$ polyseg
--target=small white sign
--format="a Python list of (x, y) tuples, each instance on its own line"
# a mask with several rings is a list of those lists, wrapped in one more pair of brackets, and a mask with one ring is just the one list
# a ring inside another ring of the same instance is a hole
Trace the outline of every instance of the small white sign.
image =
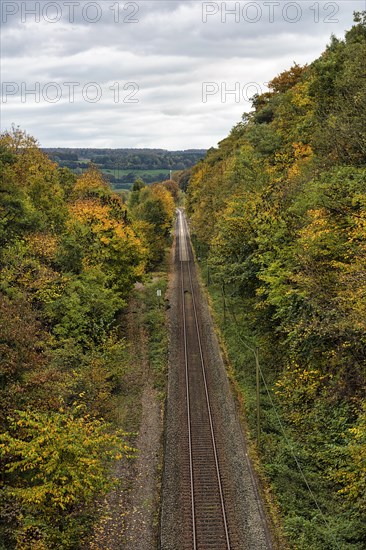
[(157, 291), (157, 297), (161, 297), (161, 291), (159, 288)]

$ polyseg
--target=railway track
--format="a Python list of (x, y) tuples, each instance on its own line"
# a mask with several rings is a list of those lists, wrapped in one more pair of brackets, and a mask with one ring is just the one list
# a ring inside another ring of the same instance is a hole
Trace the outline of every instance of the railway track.
[(185, 401), (183, 407), (185, 419), (182, 423), (182, 468), (181, 489), (183, 505), (184, 548), (188, 550), (233, 550), (240, 547), (235, 537), (235, 532), (232, 506), (226, 481), (225, 460), (223, 451), (220, 447), (220, 438), (216, 434), (215, 415), (210, 399), (210, 382), (206, 364), (196, 297), (195, 278), (192, 274), (193, 266), (193, 258), (187, 224), (183, 213), (179, 210), (178, 221), (178, 244), (177, 249), (179, 255), (182, 327), (181, 333), (184, 358)]

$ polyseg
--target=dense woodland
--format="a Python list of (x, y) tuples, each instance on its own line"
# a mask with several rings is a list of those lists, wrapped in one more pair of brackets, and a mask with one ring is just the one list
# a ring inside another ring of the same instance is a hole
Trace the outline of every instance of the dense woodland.
[(109, 463), (134, 453), (130, 447), (128, 434), (119, 429), (117, 403), (121, 406), (134, 366), (134, 358), (129, 356), (126, 338), (124, 313), (132, 287), (161, 261), (170, 236), (178, 189), (173, 181), (147, 187), (140, 180), (135, 184), (129, 205), (113, 193), (99, 171), (93, 165), (80, 177), (54, 163), (40, 150), (35, 139), (17, 128), (0, 136), (0, 368), (1, 431), (0, 452), (2, 475), (0, 549), (68, 549), (81, 547), (93, 523), (96, 499), (113, 485)]
[(255, 388), (255, 375), (247, 374), (253, 360), (249, 349), (258, 346), (261, 366), (269, 390), (269, 397), (261, 379), (262, 429), (260, 449), (265, 471), (284, 519), (285, 533), (293, 549), (362, 549), (366, 539), (366, 411), (365, 390), (366, 334), (366, 13), (355, 14), (355, 23), (342, 40), (333, 37), (323, 54), (308, 66), (295, 65), (271, 80), (268, 92), (253, 98), (253, 111), (246, 113), (230, 134), (195, 167), (188, 189), (187, 206), (196, 242), (196, 249), (211, 280), (213, 297), (220, 288), (216, 303), (225, 303), (223, 329), (239, 383), (243, 391), (251, 425), (255, 428)]

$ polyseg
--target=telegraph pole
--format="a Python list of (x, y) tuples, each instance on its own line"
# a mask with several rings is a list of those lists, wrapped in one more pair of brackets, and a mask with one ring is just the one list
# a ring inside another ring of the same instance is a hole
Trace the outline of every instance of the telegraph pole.
[(256, 374), (256, 398), (257, 420), (257, 443), (259, 449), (260, 443), (260, 375), (259, 377), (260, 372), (258, 351), (258, 345), (255, 349)]

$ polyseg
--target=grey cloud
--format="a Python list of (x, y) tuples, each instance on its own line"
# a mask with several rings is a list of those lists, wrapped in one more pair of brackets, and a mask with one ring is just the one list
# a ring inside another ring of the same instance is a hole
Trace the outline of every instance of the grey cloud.
[[(60, 102), (35, 104), (30, 97), (22, 104), (19, 95), (2, 104), (2, 127), (9, 127), (12, 122), (19, 124), (40, 139), (44, 146), (70, 145), (91, 146), (209, 147), (224, 137), (250, 105), (241, 94), (240, 104), (230, 94), (223, 103), (219, 92), (202, 104), (202, 82), (215, 82), (219, 88), (223, 85), (229, 89), (238, 82), (241, 90), (252, 81), (265, 89), (265, 83), (296, 61), (302, 64), (311, 61), (322, 52), (332, 32), (342, 37), (343, 30), (351, 26), (353, 10), (365, 8), (365, 0), (328, 2), (301, 1), (302, 17), (298, 22), (292, 24), (278, 16), (273, 24), (263, 15), (257, 23), (249, 23), (241, 19), (237, 24), (232, 16), (223, 24), (219, 14), (202, 21), (202, 3), (198, 1), (137, 1), (139, 23), (113, 22), (114, 14), (109, 8), (116, 2), (109, 0), (98, 0), (104, 15), (98, 23), (92, 24), (82, 19), (79, 9), (72, 24), (65, 17), (54, 25), (45, 21), (23, 24), (15, 16), (3, 25), (1, 37), (2, 55), (1, 77), (4, 82), (25, 82), (30, 89), (37, 81), (42, 87), (49, 82), (56, 82), (64, 89), (64, 82), (80, 82), (81, 87), (90, 82), (97, 82), (104, 92), (99, 103), (88, 103), (78, 90), (73, 104), (64, 99)], [(139, 87), (137, 104), (114, 103), (111, 87), (116, 81), (123, 88), (125, 82), (136, 82)], [(332, 15), (325, 5), (339, 5), (338, 23), (325, 23), (324, 17)], [(314, 21), (315, 14), (309, 7), (319, 5), (319, 24)], [(27, 2), (28, 8), (35, 2)]]
[[(91, 52), (97, 47), (109, 47), (112, 43), (114, 48), (124, 51), (128, 50), (140, 55), (145, 54), (163, 55), (167, 52), (171, 55), (197, 57), (226, 57), (232, 54), (234, 48), (237, 55), (246, 55), (248, 50), (253, 57), (259, 56), (258, 43), (270, 43), (287, 34), (296, 34), (297, 38), (309, 36), (313, 38), (324, 34), (325, 28), (327, 34), (343, 31), (342, 23), (324, 23), (327, 16), (332, 21), (342, 17), (342, 21), (346, 18), (351, 22), (350, 2), (314, 2), (306, 0), (301, 2), (282, 2), (283, 6), (297, 4), (301, 9), (301, 18), (297, 23), (291, 23), (283, 18), (281, 6), (276, 9), (273, 23), (269, 22), (269, 10), (264, 8), (265, 2), (249, 3), (261, 6), (262, 15), (258, 22), (250, 23), (240, 18), (238, 23), (233, 17), (228, 17), (226, 23), (222, 23), (220, 13), (208, 18), (206, 24), (202, 20), (202, 2), (156, 2), (136, 2), (140, 10), (138, 14), (139, 23), (133, 24), (116, 24), (103, 18), (100, 22), (93, 24), (80, 20), (72, 24), (65, 21), (54, 24), (43, 22), (25, 25), (16, 24), (15, 45), (4, 37), (4, 55), (14, 55), (14, 50), (21, 51), (26, 55), (33, 56), (44, 50), (61, 55), (71, 55), (76, 52)], [(319, 15), (309, 8), (317, 4), (322, 6), (333, 5), (339, 7), (340, 12), (332, 16), (331, 11), (319, 8)], [(108, 1), (99, 2), (105, 12), (111, 12), (107, 7), (113, 4)], [(235, 4), (245, 6), (248, 2), (227, 2), (228, 7)], [(362, 6), (363, 2), (357, 0), (352, 7)], [(19, 40), (19, 31), (26, 40)], [(301, 41), (297, 40), (294, 45), (300, 47)], [(273, 55), (270, 48), (266, 55)], [(219, 2), (217, 6), (225, 5), (225, 2)], [(318, 23), (314, 20), (320, 18)], [(4, 32), (10, 32), (11, 28)]]

